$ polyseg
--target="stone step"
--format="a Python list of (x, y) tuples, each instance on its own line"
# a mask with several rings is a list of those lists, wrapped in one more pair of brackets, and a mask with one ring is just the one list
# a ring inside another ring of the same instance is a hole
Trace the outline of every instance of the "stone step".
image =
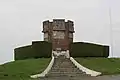
[(77, 72), (79, 71), (75, 72), (71, 72), (61, 71), (55, 72), (57, 71), (52, 71), (48, 73), (65, 73), (65, 74), (69, 73), (74, 74), (72, 73), (77, 74), (79, 73), (80, 74), (87, 74), (84, 72)]
[(51, 72), (48, 74), (86, 74), (83, 72), (61, 72), (57, 71), (59, 72)]
[(59, 69), (55, 69), (57, 70), (52, 69), (51, 72), (81, 72), (83, 71), (75, 70), (67, 70), (61, 69), (63, 70)]
[(60, 71), (69, 72), (83, 72), (77, 69), (63, 69), (59, 68), (61, 69), (52, 69), (50, 70), (55, 72), (56, 70), (56, 72)]
[(52, 67), (63, 67), (61, 66), (66, 67), (68, 68), (69, 67), (75, 67), (72, 63), (68, 64), (65, 64), (65, 65), (61, 63), (59, 64), (53, 64), (54, 66)]
[(78, 68), (72, 67), (67, 67), (69, 68), (63, 67), (52, 67), (52, 69), (65, 69), (63, 70), (68, 69), (73, 69), (78, 70)]
[(56, 74), (58, 73), (51, 73), (48, 75), (45, 76), (52, 77), (57, 77), (62, 76), (60, 77), (65, 76), (75, 76), (73, 77), (78, 76), (88, 76), (90, 75), (82, 74), (77, 73), (79, 74), (71, 73), (66, 73), (68, 74), (60, 73)]
[(54, 63), (54, 66), (57, 67), (63, 67), (61, 66), (66, 67), (75, 67), (72, 62), (65, 62), (57, 63), (58, 62)]
[(57, 77), (70, 76), (89, 76), (91, 75), (86, 75), (85, 72), (83, 72), (76, 67), (70, 60), (70, 59), (62, 57), (58, 57), (57, 59), (56, 57), (53, 65), (52, 68), (46, 76), (49, 77)]
[(53, 68), (78, 68), (76, 67), (75, 66), (71, 64), (70, 66), (62, 65), (58, 65), (54, 64), (56, 65), (53, 64)]

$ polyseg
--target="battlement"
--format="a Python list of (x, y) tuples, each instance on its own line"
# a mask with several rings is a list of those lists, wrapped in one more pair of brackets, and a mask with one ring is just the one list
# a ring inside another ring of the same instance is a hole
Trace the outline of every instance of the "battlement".
[(74, 33), (74, 26), (73, 28), (74, 24), (73, 21), (67, 20), (67, 22), (65, 22), (65, 19), (52, 19), (54, 20), (50, 22), (49, 20), (44, 21), (43, 24), (43, 31), (41, 32), (45, 32), (43, 33), (48, 32), (48, 30), (52, 29), (53, 30), (59, 30), (57, 31), (62, 30), (69, 30), (69, 31)]
[(54, 19), (52, 20), (47, 20), (43, 21), (43, 23), (46, 22), (51, 22), (58, 21), (61, 22), (59, 21), (66, 22), (72, 22), (73, 24), (73, 21), (71, 20), (59, 19)]

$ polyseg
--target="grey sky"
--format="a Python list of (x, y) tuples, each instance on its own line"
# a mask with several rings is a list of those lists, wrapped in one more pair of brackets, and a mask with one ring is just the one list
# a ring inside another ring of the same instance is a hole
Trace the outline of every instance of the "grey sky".
[(109, 15), (109, 2), (111, 5), (112, 20), (112, 24), (113, 44), (113, 48), (114, 56), (116, 56), (120, 57), (120, 53), (119, 55), (120, 49), (119, 50), (120, 44), (120, 37), (119, 39), (120, 31), (120, 4), (120, 0), (0, 0), (0, 63), (8, 62), (9, 61), (13, 60), (14, 55), (13, 54), (13, 50), (15, 47), (22, 46), (27, 44), (31, 44), (32, 40), (43, 40), (43, 36), (41, 32), (42, 30), (42, 23), (43, 21), (48, 19), (52, 20), (54, 18), (63, 18), (73, 20), (75, 24), (75, 29), (76, 33), (75, 34), (74, 41), (81, 41), (98, 43), (103, 44), (110, 45), (110, 34)]

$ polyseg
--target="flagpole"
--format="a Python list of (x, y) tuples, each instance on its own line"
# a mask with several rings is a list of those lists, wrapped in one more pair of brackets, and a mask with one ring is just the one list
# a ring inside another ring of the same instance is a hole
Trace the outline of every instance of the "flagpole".
[(112, 58), (113, 56), (113, 39), (112, 26), (112, 21), (111, 8), (111, 1), (109, 0), (109, 16), (110, 22), (109, 20), (110, 24), (110, 51)]

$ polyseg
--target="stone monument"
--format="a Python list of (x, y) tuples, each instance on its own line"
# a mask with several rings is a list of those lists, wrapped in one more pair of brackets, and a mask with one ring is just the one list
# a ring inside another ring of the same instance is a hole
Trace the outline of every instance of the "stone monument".
[(67, 20), (69, 21), (65, 22), (65, 19), (53, 19), (53, 22), (51, 22), (48, 20), (43, 22), (43, 31), (42, 31), (44, 34), (44, 41), (47, 41), (52, 43), (52, 51), (53, 55), (58, 55), (56, 56), (62, 55), (66, 55), (64, 56), (69, 57), (69, 51), (70, 43), (74, 42), (73, 41), (73, 33), (75, 32), (74, 29), (74, 25), (73, 21)]

